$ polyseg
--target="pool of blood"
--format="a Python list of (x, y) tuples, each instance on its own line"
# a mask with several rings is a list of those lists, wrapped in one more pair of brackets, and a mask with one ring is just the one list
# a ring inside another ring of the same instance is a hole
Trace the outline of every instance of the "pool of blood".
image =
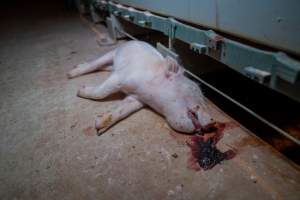
[(191, 148), (191, 156), (189, 160), (189, 164), (190, 168), (197, 170), (207, 170), (212, 168), (216, 165), (221, 163), (222, 161), (232, 159), (236, 154), (236, 150), (229, 150), (225, 152), (221, 152), (217, 147), (217, 144), (223, 136), (223, 132), (227, 124), (217, 122), (211, 127), (207, 130), (203, 130), (197, 133), (193, 136), (191, 138), (186, 144)]

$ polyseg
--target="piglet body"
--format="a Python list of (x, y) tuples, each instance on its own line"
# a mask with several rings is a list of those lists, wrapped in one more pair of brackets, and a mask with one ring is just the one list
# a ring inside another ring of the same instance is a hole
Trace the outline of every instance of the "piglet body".
[(110, 76), (104, 83), (99, 86), (93, 87), (82, 87), (78, 92), (78, 96), (93, 99), (101, 99), (117, 91), (121, 91), (128, 94), (119, 108), (111, 112), (105, 114), (96, 120), (96, 128), (101, 134), (118, 121), (126, 117), (141, 108), (145, 105), (149, 106), (165, 117), (169, 125), (174, 129), (181, 132), (192, 133), (198, 129), (209, 126), (213, 121), (207, 111), (201, 90), (196, 83), (184, 76), (182, 67), (175, 60), (170, 57), (164, 58), (157, 50), (147, 43), (138, 41), (130, 41), (92, 62), (79, 65), (67, 75), (71, 78), (103, 68), (108, 65), (112, 64), (112, 72)]

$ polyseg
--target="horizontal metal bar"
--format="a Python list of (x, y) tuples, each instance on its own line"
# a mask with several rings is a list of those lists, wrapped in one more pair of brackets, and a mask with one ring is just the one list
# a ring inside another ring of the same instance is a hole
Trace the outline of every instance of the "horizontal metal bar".
[[(169, 40), (171, 47), (173, 39), (178, 39), (190, 45), (191, 49), (200, 54), (204, 54), (213, 58), (224, 64), (245, 76), (265, 86), (278, 91), (299, 102), (300, 102), (300, 95), (298, 91), (300, 91), (300, 62), (290, 57), (282, 52), (275, 52), (263, 50), (223, 37), (212, 30), (205, 30), (188, 25), (175, 19), (140, 10), (130, 7), (115, 3), (111, 1), (105, 1), (93, 0), (95, 8), (102, 11), (108, 12), (124, 19), (132, 23), (142, 27), (158, 31), (169, 37)], [(250, 66), (256, 69), (270, 74), (270, 78), (263, 79), (263, 81), (254, 77), (250, 77), (246, 69)]]
[(269, 121), (264, 118), (250, 109), (245, 106), (229, 96), (216, 88), (202, 79), (195, 75), (191, 72), (185, 69), (185, 72), (207, 87), (211, 89), (221, 95), (225, 98), (241, 108), (251, 115), (267, 125), (276, 131), (281, 134), (295, 143), (295, 144), (300, 145), (300, 140), (292, 136), (287, 132), (283, 130)]
[(190, 44), (197, 43), (208, 46), (209, 51), (201, 52), (225, 64), (243, 74), (244, 74), (244, 67), (253, 66), (258, 69), (270, 72), (270, 73), (274, 72), (273, 68), (276, 68), (276, 74), (272, 74), (272, 76), (277, 76), (286, 81), (292, 84), (300, 80), (300, 62), (291, 58), (282, 52), (277, 53), (261, 50), (223, 37), (210, 30), (202, 30), (183, 23), (171, 18), (164, 17), (153, 14), (147, 11), (141, 11), (134, 8), (125, 6), (109, 1), (98, 1), (98, 8), (106, 10), (117, 16), (124, 18), (125, 20), (129, 20), (137, 25), (159, 31), (172, 38), (176, 38)]
[(138, 40), (138, 39), (124, 31), (121, 30), (117, 30), (118, 32), (133, 40)]

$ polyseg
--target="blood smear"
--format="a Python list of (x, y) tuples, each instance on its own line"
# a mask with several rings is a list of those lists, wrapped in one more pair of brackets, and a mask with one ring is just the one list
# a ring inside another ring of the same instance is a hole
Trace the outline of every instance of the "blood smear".
[(197, 170), (202, 170), (200, 169), (207, 170), (212, 168), (216, 165), (220, 163), (224, 160), (228, 160), (233, 158), (236, 154), (236, 150), (229, 150), (225, 152), (221, 152), (216, 146), (219, 141), (223, 136), (223, 132), (225, 128), (226, 125), (223, 123), (216, 123), (212, 129), (209, 129), (213, 132), (199, 133), (191, 137), (191, 139), (187, 144), (191, 149), (191, 156), (189, 160), (189, 164), (190, 168)]

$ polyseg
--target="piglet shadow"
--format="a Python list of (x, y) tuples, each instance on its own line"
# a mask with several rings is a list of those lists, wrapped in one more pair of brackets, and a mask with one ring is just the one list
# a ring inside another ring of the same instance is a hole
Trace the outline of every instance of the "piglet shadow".
[(116, 92), (118, 93), (114, 93), (110, 95), (105, 98), (100, 100), (95, 100), (100, 102), (109, 101), (115, 101), (124, 99), (126, 96), (127, 95), (121, 92)]

